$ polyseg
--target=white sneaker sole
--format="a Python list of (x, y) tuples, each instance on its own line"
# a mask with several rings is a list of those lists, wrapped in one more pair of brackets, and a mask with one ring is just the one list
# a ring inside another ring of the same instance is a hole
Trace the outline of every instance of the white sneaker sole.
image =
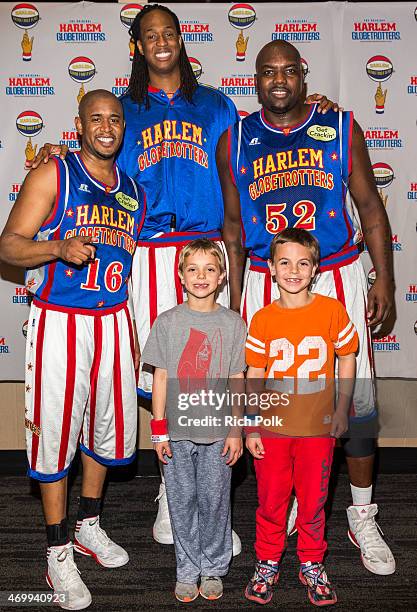
[[(366, 560), (363, 555), (361, 551), (361, 559), (364, 566), (367, 570), (374, 574), (384, 576), (388, 575), (392, 575), (396, 569), (395, 565), (395, 561), (393, 567), (383, 567), (388, 564), (382, 564), (381, 570), (378, 567), (378, 570)], [(360, 549), (360, 546), (351, 532), (348, 528), (348, 537), (351, 542), (356, 548)]]

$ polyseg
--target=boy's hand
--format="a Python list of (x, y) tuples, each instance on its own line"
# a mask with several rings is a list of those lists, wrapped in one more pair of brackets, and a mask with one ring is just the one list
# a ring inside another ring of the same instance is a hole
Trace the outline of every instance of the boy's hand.
[(223, 450), (220, 456), (226, 456), (229, 452), (229, 456), (226, 462), (227, 465), (232, 466), (236, 463), (243, 453), (242, 437), (233, 437), (228, 437), (226, 438)]
[(255, 459), (264, 459), (265, 452), (260, 435), (256, 433), (252, 433), (246, 437), (246, 446)]
[(169, 457), (170, 458), (172, 457), (172, 453), (170, 448), (169, 441), (163, 441), (165, 442), (161, 442), (153, 443), (153, 447), (157, 455), (160, 462), (166, 465), (167, 463), (166, 458), (165, 460), (165, 455)]
[(334, 413), (332, 421), (332, 425), (330, 435), (335, 438), (339, 438), (347, 431), (348, 427), (348, 416), (344, 411), (340, 411), (336, 409), (335, 413)]

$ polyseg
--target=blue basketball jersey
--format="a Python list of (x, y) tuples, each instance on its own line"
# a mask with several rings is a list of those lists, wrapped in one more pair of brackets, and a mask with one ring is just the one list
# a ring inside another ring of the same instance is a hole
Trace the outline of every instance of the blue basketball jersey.
[(223, 203), (221, 189), (216, 167), (216, 147), (222, 133), (239, 119), (233, 101), (217, 90), (206, 86), (198, 85), (191, 104), (177, 91), (171, 99), (161, 90), (149, 89), (149, 109), (132, 101), (131, 96), (121, 96), (126, 124), (124, 139), (117, 161), (120, 168), (133, 177), (143, 186), (147, 195), (147, 213), (141, 239), (146, 241), (159, 232), (168, 232), (173, 229), (178, 232), (205, 232), (222, 229), (223, 221)]
[(250, 115), (229, 129), (229, 158), (231, 174), (240, 194), (244, 241), (245, 246), (250, 250), (252, 261), (261, 268), (266, 267), (271, 242), (275, 234), (288, 227), (298, 227), (311, 231), (320, 243), (322, 271), (351, 261), (358, 257), (357, 236), (347, 207), (348, 187), (351, 159), (351, 143), (353, 116), (351, 112), (338, 112), (330, 111), (324, 115), (317, 112), (317, 105), (313, 105), (307, 117), (301, 124), (282, 130), (268, 123), (262, 110)]
[(107, 308), (124, 302), (127, 298), (127, 280), (130, 273), (132, 258), (143, 222), (145, 210), (145, 195), (132, 179), (114, 167), (114, 186), (107, 186), (90, 175), (79, 154), (69, 153), (64, 161), (54, 157), (57, 168), (57, 197), (52, 213), (40, 228), (35, 240), (60, 240), (78, 236), (89, 236), (96, 248), (95, 257), (89, 264), (79, 266), (59, 259), (26, 271), (26, 287), (41, 300), (52, 304), (75, 308), (90, 309)]

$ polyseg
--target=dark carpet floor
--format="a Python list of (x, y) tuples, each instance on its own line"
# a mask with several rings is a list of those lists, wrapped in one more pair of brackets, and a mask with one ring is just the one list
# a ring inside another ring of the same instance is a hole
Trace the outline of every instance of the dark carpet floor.
[[(383, 611), (405, 612), (417, 610), (417, 582), (416, 561), (417, 545), (416, 506), (417, 474), (385, 474), (378, 476), (377, 497), (382, 511), (378, 519), (397, 560), (397, 572), (390, 577), (374, 576), (362, 566), (358, 552), (347, 539), (345, 507), (350, 503), (347, 476), (341, 473), (334, 485), (329, 511), (328, 528), (329, 553), (326, 560), (326, 568), (337, 590), (339, 602), (335, 609), (354, 612)], [(173, 547), (160, 545), (154, 542), (151, 535), (156, 506), (153, 501), (158, 491), (158, 478), (135, 478), (125, 481), (109, 482), (102, 524), (114, 540), (127, 548), (131, 562), (123, 568), (110, 570), (100, 567), (91, 559), (76, 554), (79, 569), (93, 596), (91, 611), (110, 611), (175, 610), (185, 606), (175, 601), (173, 594), (175, 579), (175, 560)], [(0, 482), (0, 542), (1, 546), (0, 591), (46, 591), (45, 574), (45, 544), (40, 502), (35, 491), (25, 477), (1, 477)], [(242, 554), (234, 559), (229, 574), (224, 581), (225, 591), (223, 598), (215, 603), (199, 598), (187, 606), (192, 610), (224, 610), (257, 609), (261, 607), (244, 600), (243, 591), (253, 567), (254, 520), (256, 505), (256, 484), (253, 476), (249, 475), (236, 487), (234, 495), (234, 527), (241, 537), (243, 545)], [(295, 537), (290, 540), (283, 564), (281, 578), (270, 607), (290, 611), (314, 609), (307, 601), (305, 590), (297, 579), (298, 564), (295, 553)], [(70, 491), (70, 522), (74, 525), (80, 482), (79, 476)], [(31, 607), (26, 610), (50, 610), (50, 607)]]

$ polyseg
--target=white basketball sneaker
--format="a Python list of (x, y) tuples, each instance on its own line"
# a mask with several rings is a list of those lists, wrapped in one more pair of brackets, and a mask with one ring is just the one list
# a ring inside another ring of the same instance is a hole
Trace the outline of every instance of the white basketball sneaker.
[(120, 546), (111, 540), (100, 526), (99, 520), (99, 516), (87, 518), (82, 521), (77, 521), (75, 532), (74, 545), (74, 549), (78, 552), (87, 556), (91, 556), (101, 565), (108, 568), (113, 568), (120, 567), (128, 563), (129, 559), (128, 553)]
[(348, 536), (352, 543), (361, 550), (361, 559), (366, 569), (373, 573), (380, 575), (389, 575), (395, 572), (395, 560), (390, 549), (383, 539), (383, 534), (374, 518), (378, 511), (377, 504), (373, 504), (358, 506), (351, 506), (347, 508), (347, 514), (349, 526)]
[(153, 528), (153, 538), (160, 544), (172, 545), (174, 543), (170, 519), (166, 494), (165, 486), (164, 482), (161, 482), (158, 495), (155, 499), (155, 502), (159, 501), (157, 516)]
[(81, 610), (88, 607), (92, 601), (91, 594), (81, 578), (80, 573), (73, 559), (73, 546), (71, 542), (63, 546), (49, 547), (47, 550), (47, 556), (48, 568), (46, 578), (48, 584), (54, 591), (57, 596), (57, 602), (60, 607), (66, 610)]

